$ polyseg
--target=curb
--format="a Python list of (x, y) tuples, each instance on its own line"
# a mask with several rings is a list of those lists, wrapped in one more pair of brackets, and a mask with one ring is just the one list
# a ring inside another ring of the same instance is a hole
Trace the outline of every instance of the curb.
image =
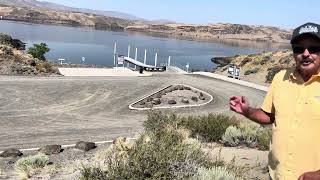
[[(37, 151), (41, 148), (39, 147), (35, 147), (37, 148), (28, 148), (24, 149), (20, 149), (18, 150), (22, 152), (31, 151)], [(111, 143), (115, 140), (109, 140), (105, 141), (101, 141), (93, 142), (97, 145), (98, 144), (104, 144)], [(76, 144), (68, 144), (64, 145), (61, 145), (61, 148), (66, 148), (75, 147)], [(128, 137), (125, 139), (130, 140), (135, 140), (138, 138), (132, 138)], [(0, 151), (0, 153), (4, 152), (5, 151)]]
[(229, 77), (218, 74), (206, 72), (195, 72), (191, 74), (197, 75), (201, 75), (204, 76), (221, 80), (236, 84), (244, 86), (249, 87), (266, 92), (268, 91), (268, 87), (256, 84), (246, 81), (234, 79)]
[[(134, 110), (141, 111), (155, 109), (161, 109), (178, 108), (184, 108), (193, 107), (197, 107), (205, 105), (209, 103), (213, 100), (213, 96), (210, 94), (197, 88), (188, 85), (178, 84), (173, 84), (175, 85), (170, 85), (155, 92), (140, 99), (130, 104), (129, 107), (130, 110)], [(199, 91), (197, 92), (203, 92), (201, 93), (205, 94), (210, 97), (210, 100), (207, 102), (201, 104), (189, 105), (170, 106), (155, 107), (149, 108), (136, 108), (132, 106), (142, 100), (154, 95), (170, 87), (175, 86), (179, 86), (177, 85), (186, 86), (187, 86), (194, 89), (195, 90)]]

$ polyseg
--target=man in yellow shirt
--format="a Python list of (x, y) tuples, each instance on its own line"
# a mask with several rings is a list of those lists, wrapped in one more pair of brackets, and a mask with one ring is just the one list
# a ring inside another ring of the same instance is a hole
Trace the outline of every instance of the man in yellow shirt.
[(230, 109), (260, 124), (273, 124), (273, 134), (269, 156), (269, 168), (270, 178), (274, 180), (320, 180), (320, 142), (318, 138), (320, 137), (320, 25), (312, 23), (307, 23), (296, 28), (293, 33), (291, 43), (296, 66), (291, 69), (281, 71), (275, 75), (271, 85), (263, 103), (262, 107), (257, 109), (250, 107), (246, 98), (242, 96), (234, 96), (230, 98)]

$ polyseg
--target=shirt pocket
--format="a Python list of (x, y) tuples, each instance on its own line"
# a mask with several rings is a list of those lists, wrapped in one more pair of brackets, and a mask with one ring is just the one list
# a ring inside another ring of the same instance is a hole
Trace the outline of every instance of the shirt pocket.
[(309, 119), (318, 120), (320, 121), (320, 96), (312, 96), (309, 101), (309, 114), (306, 114), (308, 115), (306, 116), (311, 118)]

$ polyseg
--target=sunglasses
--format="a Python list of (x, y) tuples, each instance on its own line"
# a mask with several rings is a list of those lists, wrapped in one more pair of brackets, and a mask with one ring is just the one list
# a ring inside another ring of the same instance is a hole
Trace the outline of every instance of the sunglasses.
[(295, 45), (292, 46), (293, 53), (297, 53), (300, 54), (304, 53), (305, 49), (308, 49), (308, 52), (312, 54), (320, 53), (320, 46), (312, 46), (306, 47)]

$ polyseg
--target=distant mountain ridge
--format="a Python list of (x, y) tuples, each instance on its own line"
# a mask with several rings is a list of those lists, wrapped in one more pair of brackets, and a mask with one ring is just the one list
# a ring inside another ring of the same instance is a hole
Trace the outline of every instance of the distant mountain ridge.
[(62, 5), (54, 3), (44, 1), (30, 0), (0, 0), (0, 4), (19, 7), (25, 7), (34, 9), (35, 8), (47, 9), (59, 11), (67, 11), (78, 12), (94, 14), (105, 16), (118, 18), (130, 20), (145, 20), (142, 18), (140, 18), (130, 14), (120, 12), (110, 11), (94, 10), (82, 8), (75, 8)]
[[(20, 21), (41, 24), (71, 25), (72, 26), (84, 26), (91, 27), (102, 30), (116, 30), (141, 32), (151, 34), (162, 34), (169, 37), (197, 40), (211, 41), (234, 40), (265, 41), (269, 42), (288, 43), (291, 38), (292, 30), (287, 30), (269, 26), (250, 25), (223, 23), (201, 25), (177, 23), (167, 20), (157, 20), (153, 21), (141, 20), (131, 20), (125, 17), (121, 18), (117, 17), (113, 17), (106, 15), (100, 15), (96, 13), (100, 11), (73, 8), (52, 3), (36, 1), (37, 0), (0, 0), (0, 15), (2, 20)], [(107, 11), (101, 11), (102, 12), (107, 13)], [(85, 12), (78, 12), (80, 11), (87, 11)]]

